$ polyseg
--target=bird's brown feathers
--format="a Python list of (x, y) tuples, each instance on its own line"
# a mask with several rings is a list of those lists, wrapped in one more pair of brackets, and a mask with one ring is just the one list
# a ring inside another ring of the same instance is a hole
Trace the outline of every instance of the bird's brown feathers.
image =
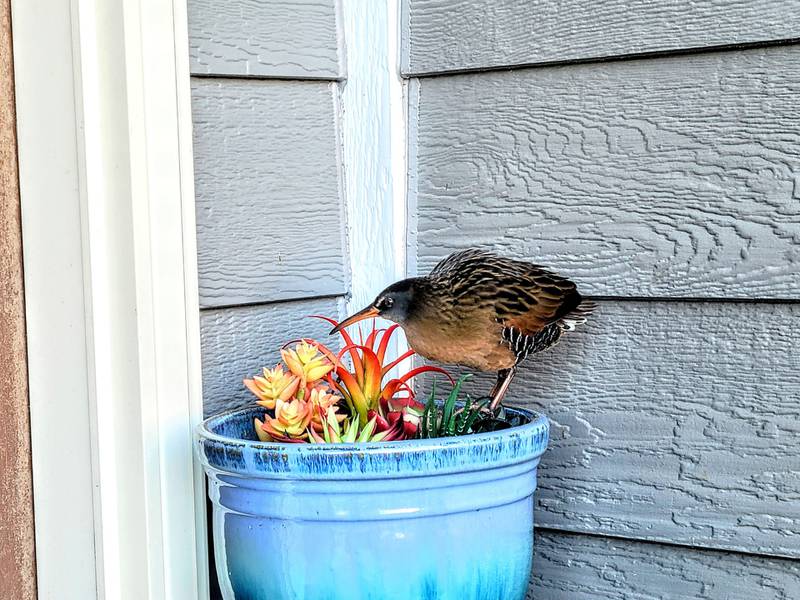
[(525, 335), (534, 335), (569, 314), (579, 306), (582, 299), (574, 283), (539, 265), (503, 257), (479, 249), (472, 249), (452, 254), (437, 265), (427, 277), (439, 285), (450, 289), (454, 304), (455, 312), (487, 311), (492, 313), (496, 321), (505, 327), (512, 327), (519, 330)]
[(541, 351), (557, 343), (564, 331), (572, 330), (576, 324), (584, 322), (594, 305), (583, 301), (574, 283), (539, 265), (503, 257), (483, 250), (469, 249), (452, 254), (435, 266), (428, 276), (413, 279), (413, 300), (403, 326), (409, 343), (414, 350), (429, 359), (447, 363), (460, 363), (485, 371), (512, 368), (530, 354)]

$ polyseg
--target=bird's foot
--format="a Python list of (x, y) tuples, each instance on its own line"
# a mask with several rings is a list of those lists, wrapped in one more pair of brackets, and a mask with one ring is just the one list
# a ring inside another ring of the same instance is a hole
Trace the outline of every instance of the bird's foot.
[(490, 395), (475, 398), (475, 403), (481, 405), (481, 413), (494, 418), (504, 418), (505, 414), (505, 410), (503, 406), (499, 404), (492, 410), (491, 405), (494, 397)]
[(492, 396), (486, 396), (477, 398), (475, 402), (481, 404), (481, 417), (475, 424), (474, 429), (476, 433), (482, 433), (501, 430), (511, 426), (506, 419), (506, 411), (502, 405), (498, 405), (494, 409), (490, 408), (493, 398)]

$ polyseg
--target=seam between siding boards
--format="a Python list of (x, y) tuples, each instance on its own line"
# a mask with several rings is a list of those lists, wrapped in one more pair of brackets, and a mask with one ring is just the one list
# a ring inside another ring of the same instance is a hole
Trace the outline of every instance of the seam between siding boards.
[[(664, 303), (715, 303), (738, 304), (800, 304), (800, 299), (794, 299), (780, 298), (776, 299), (766, 298), (737, 298), (715, 297), (669, 297), (649, 296), (645, 297), (639, 296), (606, 296), (584, 295), (585, 299), (601, 302), (641, 302)], [(241, 308), (285, 304), (313, 300), (347, 298), (348, 293), (341, 294), (328, 294), (304, 296), (274, 300), (269, 300), (226, 304), (200, 307), (200, 311), (211, 311), (232, 308)]]
[(191, 73), (191, 78), (204, 79), (221, 79), (244, 80), (266, 80), (291, 81), (332, 82), (346, 82), (346, 77), (318, 76), (309, 75), (301, 77), (297, 76), (269, 75), (241, 74), (209, 73)]
[(268, 301), (258, 301), (242, 303), (237, 303), (208, 306), (200, 306), (201, 312), (206, 312), (217, 311), (225, 309), (230, 309), (254, 307), (287, 304), (294, 304), (299, 302), (303, 302), (315, 300), (334, 299), (346, 298), (348, 294), (321, 294), (323, 295), (300, 296), (294, 298), (290, 298)]
[[(800, 304), (800, 295), (796, 298), (750, 298), (703, 296), (637, 296), (633, 295), (625, 296), (617, 296), (582, 294), (584, 299), (600, 302), (642, 302), (665, 303), (716, 303), (739, 304), (763, 304), (767, 305), (778, 304)], [(200, 306), (201, 310), (212, 310), (287, 303), (309, 300), (341, 298), (347, 298), (350, 292), (329, 294), (309, 295), (285, 298), (274, 300), (258, 300), (250, 302), (225, 304), (209, 306)]]
[(611, 296), (593, 295), (581, 294), (586, 299), (602, 302), (646, 302), (669, 303), (716, 303), (739, 304), (800, 304), (800, 295), (796, 298), (759, 298), (716, 297), (668, 296)]
[(725, 547), (714, 547), (683, 543), (662, 539), (652, 539), (645, 537), (640, 538), (627, 536), (567, 529), (549, 526), (535, 525), (534, 529), (538, 532), (556, 533), (572, 537), (585, 537), (614, 540), (672, 548), (687, 548), (709, 554), (717, 554), (721, 553), (749, 557), (757, 557), (766, 558), (793, 563), (800, 563), (800, 559), (780, 554), (733, 549)]
[(712, 46), (692, 47), (677, 49), (649, 51), (645, 52), (582, 58), (562, 60), (536, 61), (495, 65), (484, 67), (472, 67), (457, 69), (450, 69), (439, 71), (402, 71), (401, 76), (405, 78), (427, 78), (442, 77), (466, 74), (541, 68), (598, 63), (603, 63), (662, 58), (666, 57), (726, 52), (781, 46), (790, 46), (800, 43), (800, 37), (795, 37), (776, 40), (716, 45)]

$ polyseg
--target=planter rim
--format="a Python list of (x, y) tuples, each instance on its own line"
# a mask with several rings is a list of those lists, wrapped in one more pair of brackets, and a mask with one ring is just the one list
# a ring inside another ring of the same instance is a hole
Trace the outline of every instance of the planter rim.
[(264, 442), (219, 434), (216, 430), (233, 421), (246, 419), (252, 428), (252, 418), (264, 413), (261, 407), (245, 407), (224, 412), (206, 419), (196, 427), (197, 450), (206, 469), (251, 477), (289, 479), (335, 479), (411, 477), (486, 470), (538, 459), (548, 444), (549, 424), (547, 417), (524, 408), (506, 407), (508, 412), (526, 417), (529, 422), (519, 426), (493, 432), (454, 437), (383, 442), (325, 444)]

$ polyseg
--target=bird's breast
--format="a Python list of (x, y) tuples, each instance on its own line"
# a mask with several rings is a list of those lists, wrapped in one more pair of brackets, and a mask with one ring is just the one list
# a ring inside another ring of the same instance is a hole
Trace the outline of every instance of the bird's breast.
[(416, 327), (412, 324), (404, 327), (408, 343), (413, 350), (427, 359), (448, 364), (461, 364), (482, 371), (495, 371), (512, 367), (515, 363), (515, 356), (508, 345), (502, 341), (498, 332), (493, 330), (481, 331), (470, 330), (462, 327)]

